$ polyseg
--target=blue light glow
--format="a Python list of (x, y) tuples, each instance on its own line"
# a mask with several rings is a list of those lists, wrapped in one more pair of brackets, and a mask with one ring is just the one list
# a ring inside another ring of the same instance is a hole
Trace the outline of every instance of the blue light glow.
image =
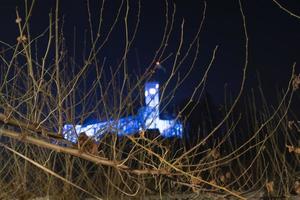
[(85, 132), (89, 136), (98, 139), (105, 133), (116, 133), (119, 135), (129, 135), (137, 133), (144, 130), (158, 129), (160, 133), (163, 137), (177, 137), (181, 138), (183, 133), (183, 126), (179, 121), (174, 119), (170, 120), (163, 120), (159, 118), (159, 86), (158, 82), (147, 82), (145, 85), (145, 107), (140, 108), (136, 116), (130, 116), (125, 118), (121, 118), (117, 120), (112, 120), (104, 122), (93, 123), (85, 125), (77, 125), (65, 124), (63, 128), (63, 133), (65, 138), (73, 142), (77, 142), (77, 135), (82, 132)]

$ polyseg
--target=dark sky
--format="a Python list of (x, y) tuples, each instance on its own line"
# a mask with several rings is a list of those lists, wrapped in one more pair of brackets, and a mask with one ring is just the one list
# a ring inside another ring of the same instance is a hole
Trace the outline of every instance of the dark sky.
[[(274, 92), (274, 86), (282, 87), (286, 85), (291, 71), (291, 67), (294, 62), (300, 62), (300, 20), (293, 17), (283, 11), (271, 0), (241, 0), (244, 9), (249, 37), (249, 70), (247, 76), (247, 88), (257, 87), (257, 72), (259, 72), (264, 89), (270, 93)], [(244, 39), (242, 21), (238, 0), (208, 0), (206, 17), (200, 37), (200, 46), (199, 59), (193, 72), (185, 86), (180, 89), (177, 97), (177, 101), (187, 98), (191, 93), (197, 81), (202, 77), (205, 67), (208, 63), (215, 45), (219, 45), (215, 62), (211, 70), (207, 84), (207, 90), (213, 97), (216, 102), (222, 102), (224, 84), (226, 83), (230, 89), (236, 92), (240, 84), (245, 52), (244, 51)], [(149, 64), (158, 46), (163, 32), (164, 20), (164, 0), (143, 0), (141, 4), (141, 21), (137, 36), (132, 48), (131, 56), (129, 60), (131, 69), (142, 69)], [(76, 47), (77, 55), (76, 59), (81, 60), (81, 53), (83, 46), (83, 31), (88, 28), (86, 2), (85, 0), (60, 0), (60, 15), (64, 17), (64, 28), (67, 47), (72, 49), (73, 31), (76, 26), (77, 43)], [(203, 0), (169, 0), (176, 4), (176, 17), (173, 37), (170, 41), (167, 54), (174, 53), (178, 43), (178, 36), (181, 20), (185, 18), (185, 48), (194, 36), (201, 21), (204, 4)], [(0, 22), (1, 26), (0, 39), (11, 44), (16, 41), (17, 29), (15, 22), (15, 7), (19, 6), (20, 12), (24, 11), (23, 0), (0, 0)], [(48, 25), (48, 14), (55, 5), (55, 0), (37, 0), (32, 17), (32, 35), (39, 35)], [(111, 64), (116, 64), (121, 54), (124, 41), (124, 30), (121, 26), (114, 32), (109, 44), (99, 57), (105, 56)], [(104, 24), (110, 24), (121, 0), (107, 0), (104, 16)], [(296, 14), (300, 15), (300, 0), (280, 0), (281, 4)], [(131, 10), (129, 16), (130, 21), (129, 26), (133, 25), (136, 19), (137, 1), (130, 0)], [(92, 13), (97, 16), (99, 9), (99, 0), (90, 0), (92, 7)], [(155, 77), (162, 82), (166, 80), (166, 74), (162, 71)], [(163, 64), (169, 72), (168, 61)], [(183, 66), (183, 72), (188, 67)], [(299, 64), (296, 69), (299, 73)], [(185, 65), (189, 66), (189, 60)], [(175, 59), (171, 56), (170, 60)]]

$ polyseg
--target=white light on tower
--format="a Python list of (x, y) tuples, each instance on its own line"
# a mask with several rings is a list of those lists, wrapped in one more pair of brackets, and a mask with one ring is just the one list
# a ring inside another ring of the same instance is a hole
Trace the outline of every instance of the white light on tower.
[(156, 93), (156, 89), (155, 88), (151, 88), (150, 87), (149, 92), (151, 95), (155, 95)]

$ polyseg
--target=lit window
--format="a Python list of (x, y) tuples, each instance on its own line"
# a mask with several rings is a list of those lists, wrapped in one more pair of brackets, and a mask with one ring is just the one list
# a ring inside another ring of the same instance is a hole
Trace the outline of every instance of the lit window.
[(154, 88), (150, 88), (149, 91), (149, 93), (153, 95), (156, 94), (156, 89)]
[(145, 95), (147, 98), (148, 94), (148, 91), (145, 91)]

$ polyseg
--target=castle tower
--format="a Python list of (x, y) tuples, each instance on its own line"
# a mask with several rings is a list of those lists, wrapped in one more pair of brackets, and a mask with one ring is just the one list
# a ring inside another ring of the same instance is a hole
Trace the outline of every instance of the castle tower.
[(157, 126), (159, 119), (159, 83), (157, 82), (146, 82), (145, 87), (145, 106), (150, 109), (148, 109), (149, 111), (147, 114), (146, 122), (145, 124), (148, 129), (153, 129), (157, 128)]

